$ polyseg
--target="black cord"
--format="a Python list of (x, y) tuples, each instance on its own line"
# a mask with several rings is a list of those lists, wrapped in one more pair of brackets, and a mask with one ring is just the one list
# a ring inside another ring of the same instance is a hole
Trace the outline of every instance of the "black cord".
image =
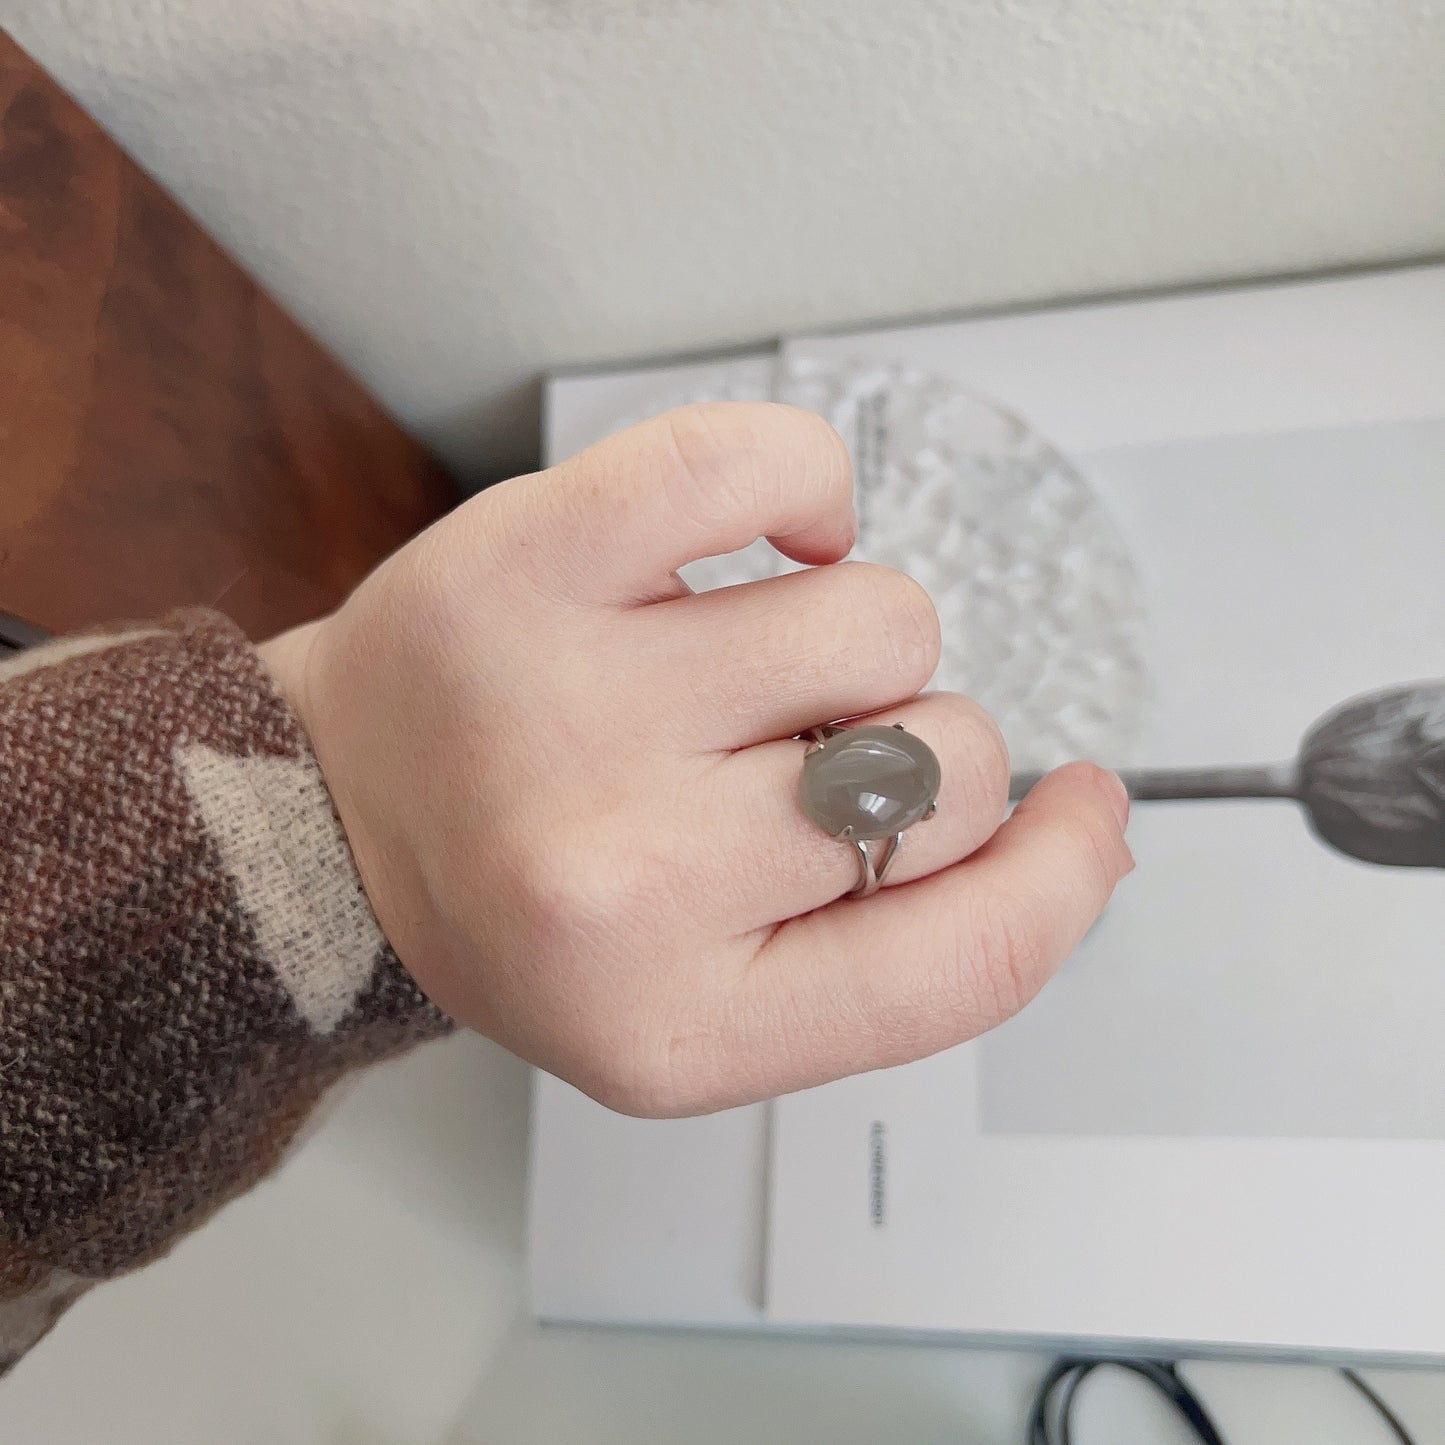
[(1090, 1371), (1087, 1367), (1072, 1370), (1064, 1379), (1057, 1409), (1057, 1415), (1061, 1445), (1072, 1445), (1072, 1414), (1075, 1394)]
[[(1176, 1411), (1192, 1430), (1201, 1445), (1225, 1445), (1225, 1441), (1197, 1395), (1180, 1376), (1178, 1362), (1135, 1358), (1113, 1359), (1097, 1357), (1069, 1356), (1056, 1359), (1037, 1389), (1028, 1421), (1027, 1445), (1074, 1445), (1073, 1412), (1080, 1387), (1091, 1373), (1106, 1366), (1127, 1371), (1148, 1382)], [(1399, 1445), (1418, 1445), (1394, 1411), (1353, 1369), (1341, 1368), (1340, 1375), (1374, 1408)]]
[(1037, 1392), (1029, 1423), (1028, 1445), (1073, 1445), (1073, 1411), (1079, 1389), (1085, 1379), (1097, 1369), (1108, 1366), (1135, 1374), (1150, 1384), (1192, 1428), (1202, 1445), (1226, 1445), (1199, 1398), (1180, 1377), (1174, 1362), (1137, 1359), (1105, 1359), (1085, 1357), (1065, 1357), (1055, 1362)]
[(1343, 1379), (1356, 1389), (1374, 1408), (1400, 1445), (1416, 1445), (1416, 1441), (1396, 1414), (1371, 1386), (1352, 1368), (1341, 1368), (1339, 1372)]

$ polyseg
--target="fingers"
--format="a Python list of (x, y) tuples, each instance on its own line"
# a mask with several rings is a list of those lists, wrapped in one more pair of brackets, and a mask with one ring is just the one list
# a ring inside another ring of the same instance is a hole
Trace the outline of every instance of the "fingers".
[[(803, 813), (798, 796), (805, 744), (791, 739), (760, 745), (729, 756), (716, 769), (702, 804), (708, 836), (734, 840), (733, 846), (746, 852), (745, 862), (734, 869), (724, 925), (739, 932), (789, 919), (837, 900), (857, 883), (857, 849), (825, 834)], [(888, 725), (899, 723), (930, 746), (939, 757), (942, 779), (936, 816), (907, 829), (884, 879), (885, 889), (926, 875), (972, 854), (996, 832), (1005, 814), (1009, 773), (1008, 754), (997, 728), (982, 707), (959, 694), (930, 694), (856, 722)]]
[[(866, 900), (843, 900), (786, 924), (761, 948), (736, 997), (734, 1056), (771, 1060), (772, 1077), (733, 1082), (762, 1094), (800, 1089), (852, 1073), (913, 1061), (973, 1037), (1008, 1018), (1036, 993), (1093, 924), (1132, 861), (1122, 834), (1128, 803), (1112, 774), (1078, 763), (1045, 778), (983, 849), (955, 866)], [(781, 1037), (792, 1041), (785, 1052), (776, 1045)]]
[(811, 564), (835, 561), (847, 554), (856, 537), (850, 460), (842, 440), (826, 422), (812, 413), (774, 404), (718, 403), (684, 407), (608, 438), (558, 466), (508, 485), (520, 488), (518, 554), (532, 556), (534, 574), (547, 581), (563, 578), (578, 601), (633, 604), (681, 595), (676, 570), (699, 558), (731, 552), (766, 536), (788, 557)]
[(634, 626), (649, 635), (646, 647), (666, 676), (679, 682), (679, 707), (691, 705), (687, 731), (698, 752), (731, 750), (773, 738), (790, 737), (813, 725), (881, 709), (915, 696), (937, 668), (940, 646), (939, 623), (932, 601), (915, 581), (894, 569), (848, 561), (688, 597), (637, 613)]

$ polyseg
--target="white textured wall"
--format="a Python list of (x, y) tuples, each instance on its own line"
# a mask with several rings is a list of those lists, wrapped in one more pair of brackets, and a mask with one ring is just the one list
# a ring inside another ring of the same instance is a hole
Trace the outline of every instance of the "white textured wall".
[(406, 419), (471, 472), (527, 459), (535, 442), (530, 380), (548, 366), (755, 339), (779, 330), (1098, 291), (1423, 255), (1445, 250), (1445, 0), (0, 0), (0, 18)]

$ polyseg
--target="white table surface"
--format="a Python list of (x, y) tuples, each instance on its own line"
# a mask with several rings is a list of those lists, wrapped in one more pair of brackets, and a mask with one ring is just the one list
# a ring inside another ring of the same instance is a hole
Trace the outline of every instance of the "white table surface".
[[(276, 1179), (235, 1204), (156, 1267), (92, 1293), (0, 1388), (0, 1441), (13, 1445), (624, 1445), (923, 1442), (1016, 1445), (1043, 1360), (1031, 1354), (944, 1347), (540, 1329), (527, 1318), (521, 1270), (528, 1071), (500, 1050), (470, 1035), (431, 1047), (365, 1077)], [(1209, 1363), (1189, 1368), (1231, 1445), (1388, 1445), (1385, 1432), (1328, 1372), (1295, 1367)], [(1082, 1400), (1078, 1445), (1175, 1445), (1188, 1437), (1138, 1389), (1102, 1376)], [(1445, 1442), (1445, 1371), (1379, 1371), (1371, 1376), (1427, 1445)]]

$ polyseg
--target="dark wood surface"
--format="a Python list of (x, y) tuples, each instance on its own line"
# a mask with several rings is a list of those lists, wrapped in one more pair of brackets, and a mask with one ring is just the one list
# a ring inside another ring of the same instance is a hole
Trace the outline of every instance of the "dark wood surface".
[(180, 604), (218, 605), (258, 638), (328, 610), (379, 560), (451, 505), (457, 493), (437, 464), (0, 30), (0, 609), (57, 632), (100, 620), (148, 617)]

